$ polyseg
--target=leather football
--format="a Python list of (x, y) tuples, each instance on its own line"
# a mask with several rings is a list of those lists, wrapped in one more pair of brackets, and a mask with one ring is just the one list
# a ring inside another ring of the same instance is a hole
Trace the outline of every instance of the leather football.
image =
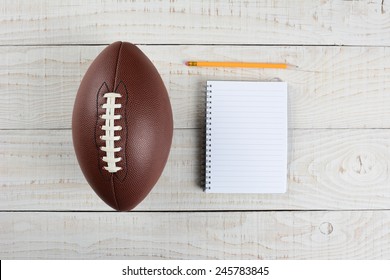
[(168, 94), (160, 75), (152, 63), (142, 51), (133, 44), (125, 42), (115, 42), (104, 49), (91, 64), (81, 82), (75, 101), (72, 119), (72, 133), (75, 152), (82, 171), (89, 184), (102, 200), (114, 209), (121, 211), (131, 210), (145, 198), (159, 179), (167, 161), (171, 145), (173, 132), (173, 125), (172, 112)]

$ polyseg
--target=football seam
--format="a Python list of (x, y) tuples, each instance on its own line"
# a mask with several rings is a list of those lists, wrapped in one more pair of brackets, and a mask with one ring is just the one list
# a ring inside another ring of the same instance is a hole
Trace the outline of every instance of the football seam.
[[(115, 71), (114, 78), (113, 90), (115, 90), (117, 86), (116, 84), (117, 80), (117, 76), (119, 65), (119, 64), (123, 42), (121, 42), (121, 44), (119, 48), (118, 55), (117, 55)], [(111, 174), (111, 179), (112, 177), (111, 183), (112, 187), (112, 191), (114, 195), (114, 199), (118, 210), (120, 210), (121, 209), (117, 198), (115, 180), (114, 181), (114, 176), (115, 175)], [(126, 107), (125, 110), (126, 112)]]
[(119, 83), (117, 86), (117, 73), (118, 73), (120, 57), (123, 44), (123, 42), (121, 42), (121, 45), (120, 45), (117, 57), (115, 70), (114, 77), (113, 90), (114, 90), (118, 87)]
[(118, 85), (114, 91), (116, 92), (121, 84), (122, 84), (123, 88), (124, 88), (125, 94), (124, 109), (125, 107), (124, 114), (124, 124), (126, 129), (125, 132), (126, 133), (125, 138), (125, 142), (123, 150), (123, 157), (125, 164), (125, 169), (121, 171), (126, 172), (123, 174), (125, 174), (122, 179), (117, 175), (119, 174), (114, 174), (118, 180), (121, 182), (125, 181), (128, 173), (128, 163), (126, 155), (127, 149), (128, 130), (127, 117), (127, 108), (128, 100), (129, 96), (127, 88), (125, 84), (121, 79), (118, 84)]

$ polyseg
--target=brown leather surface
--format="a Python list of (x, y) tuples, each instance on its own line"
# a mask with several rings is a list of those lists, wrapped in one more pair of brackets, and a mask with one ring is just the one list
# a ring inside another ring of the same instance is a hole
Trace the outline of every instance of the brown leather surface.
[[(73, 143), (78, 161), (84, 175), (90, 185), (101, 198), (109, 205), (115, 209), (123, 211), (132, 209), (145, 198), (160, 177), (167, 160), (172, 140), (173, 128), (172, 112), (167, 91), (160, 76), (151, 61), (135, 46), (126, 42), (115, 42), (103, 50), (93, 62), (87, 71), (81, 83), (76, 97), (73, 114), (72, 127)], [(123, 157), (117, 165), (123, 168), (115, 173), (110, 173), (102, 167), (108, 165), (101, 159), (106, 154), (99, 148), (105, 144), (99, 137), (105, 133), (101, 128), (105, 121), (98, 116), (106, 112), (100, 107), (105, 101), (103, 95), (107, 92), (118, 92), (123, 96), (115, 101), (122, 104), (122, 109), (115, 109), (115, 114), (120, 114), (122, 118), (114, 123), (123, 127), (121, 131), (116, 131), (114, 135), (120, 135), (121, 139), (115, 142), (115, 147), (121, 147), (122, 151), (115, 153), (115, 157)]]

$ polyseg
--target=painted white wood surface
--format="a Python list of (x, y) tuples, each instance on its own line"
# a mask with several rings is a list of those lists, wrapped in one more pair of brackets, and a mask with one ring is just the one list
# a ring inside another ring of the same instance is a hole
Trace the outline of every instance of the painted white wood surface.
[[(390, 130), (384, 129), (290, 130), (288, 189), (287, 194), (205, 194), (201, 188), (202, 152), (201, 146), (202, 134), (200, 129), (176, 129), (172, 148), (169, 160), (162, 176), (151, 193), (135, 210), (139, 211), (200, 210), (267, 210), (271, 209), (310, 210), (330, 209), (337, 210), (372, 209), (388, 209), (390, 196)], [(95, 195), (86, 182), (75, 159), (70, 130), (11, 130), (0, 132), (0, 172), (2, 195), (0, 199), (0, 210), (59, 210), (63, 211), (86, 210), (112, 210)]]
[(140, 44), (272, 44), (371, 45), (388, 45), (390, 41), (390, 5), (388, 1), (376, 0), (350, 1), (310, 0), (290, 1), (286, 0), (246, 1), (210, 1), (206, 0), (184, 1), (170, 1), (146, 0), (127, 1), (105, 0), (100, 1), (88, 0), (84, 1), (76, 0), (65, 1), (39, 0), (7, 0), (0, 3), (0, 44), (14, 45), (27, 44), (106, 44), (118, 40), (125, 40)]
[[(139, 46), (152, 60), (161, 74), (169, 92), (174, 114), (176, 128), (198, 128), (203, 126), (205, 83), (207, 79), (236, 80), (260, 80), (281, 79), (289, 84), (289, 128), (390, 128), (390, 93), (390, 47), (326, 47), (322, 46), (306, 47), (293, 46), (271, 47), (247, 46)], [(105, 46), (66, 46), (44, 47), (0, 47), (0, 83), (3, 89), (0, 93), (0, 129), (62, 129), (71, 127), (71, 117), (74, 100), (81, 79), (91, 62)], [(281, 61), (300, 66), (296, 70), (205, 68), (191, 68), (184, 65), (184, 60), (200, 60), (260, 61)]]
[[(16, 0), (0, 2), (0, 259), (140, 258), (169, 259), (209, 258), (216, 259), (319, 259), (377, 259), (390, 258), (390, 228), (389, 224), (390, 182), (389, 164), (390, 160), (390, 10), (389, 1), (322, 1), (169, 1), (85, 1)], [(116, 40), (130, 41), (137, 44), (154, 62), (168, 89), (174, 112), (175, 129), (173, 147), (166, 169), (153, 191), (132, 213), (114, 213), (99, 199), (85, 182), (74, 155), (71, 140), (71, 116), (74, 99), (80, 80), (93, 59), (105, 46)], [(275, 77), (289, 83), (289, 155), (288, 192), (283, 195), (245, 195), (205, 194), (200, 187), (202, 163), (202, 136), (205, 81), (209, 79), (238, 80), (269, 80)], [(218, 60), (286, 62), (300, 66), (296, 70), (188, 68), (182, 62), (192, 60)]]
[(245, 259), (363, 259), (390, 258), (390, 212), (384, 211), (324, 211), (314, 212), (310, 211), (296, 212), (211, 212), (195, 213), (191, 212), (171, 213), (52, 213), (0, 213), (0, 243), (1, 247), (0, 258), (82, 259)]

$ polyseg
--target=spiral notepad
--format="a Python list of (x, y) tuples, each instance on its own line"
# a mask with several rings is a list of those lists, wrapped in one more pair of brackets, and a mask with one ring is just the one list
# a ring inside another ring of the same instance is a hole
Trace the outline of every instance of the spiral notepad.
[(282, 193), (286, 191), (287, 183), (287, 84), (283, 82), (256, 82), (234, 81), (207, 81), (206, 138), (206, 148), (205, 191), (219, 193)]

